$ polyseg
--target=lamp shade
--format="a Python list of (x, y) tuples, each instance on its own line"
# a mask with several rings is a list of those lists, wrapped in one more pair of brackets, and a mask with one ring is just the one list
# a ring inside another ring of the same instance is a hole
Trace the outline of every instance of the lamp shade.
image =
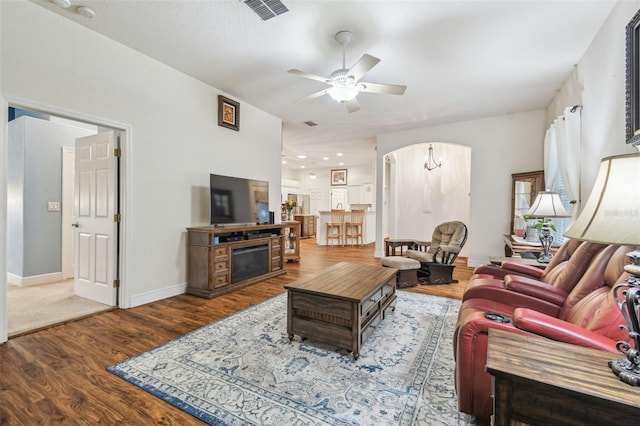
[(557, 192), (543, 191), (539, 191), (530, 209), (527, 211), (526, 216), (534, 218), (547, 218), (566, 217), (570, 217), (571, 215), (564, 207)]
[(347, 102), (355, 98), (359, 91), (356, 87), (350, 86), (335, 86), (328, 89), (328, 93), (331, 98), (339, 102)]
[(640, 169), (640, 153), (607, 157), (603, 159), (591, 193), (580, 215), (564, 235), (565, 237), (580, 240), (609, 244), (640, 246), (640, 184), (638, 180)]

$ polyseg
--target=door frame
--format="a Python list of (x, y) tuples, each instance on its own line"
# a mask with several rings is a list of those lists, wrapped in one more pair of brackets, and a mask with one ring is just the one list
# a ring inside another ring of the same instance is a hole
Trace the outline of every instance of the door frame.
[[(131, 125), (120, 122), (34, 101), (8, 96), (0, 97), (0, 104), (3, 110), (0, 126), (2, 131), (0, 137), (0, 163), (4, 167), (0, 167), (0, 197), (5, 200), (7, 196), (7, 174), (8, 108), (12, 107), (39, 112), (46, 114), (92, 124), (120, 131), (120, 146), (121, 154), (118, 174), (120, 217), (116, 264), (117, 268), (116, 278), (121, 282), (118, 291), (118, 308), (130, 308), (130, 303), (126, 297), (127, 283), (129, 274), (126, 263), (126, 247), (130, 245), (128, 201), (131, 195), (131, 189), (128, 183), (131, 172), (131, 165), (130, 156), (131, 152), (132, 130)], [(8, 334), (7, 321), (7, 275), (6, 254), (7, 224), (6, 209), (1, 209), (0, 216), (0, 344), (6, 342)]]
[(75, 210), (69, 207), (74, 205), (74, 190), (75, 152), (75, 148), (67, 147), (62, 147), (62, 231), (61, 229), (62, 238), (61, 242), (62, 264), (61, 271), (63, 280), (74, 277), (74, 262), (73, 258), (74, 236), (73, 226)]

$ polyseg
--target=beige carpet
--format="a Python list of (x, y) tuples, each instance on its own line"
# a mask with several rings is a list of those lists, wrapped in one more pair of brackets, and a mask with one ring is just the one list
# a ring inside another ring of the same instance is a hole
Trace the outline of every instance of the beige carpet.
[(73, 288), (73, 280), (47, 284), (21, 287), (9, 286), (7, 294), (8, 316), (8, 336), (10, 337), (74, 319), (83, 317), (98, 312), (112, 309), (112, 307), (74, 295)]

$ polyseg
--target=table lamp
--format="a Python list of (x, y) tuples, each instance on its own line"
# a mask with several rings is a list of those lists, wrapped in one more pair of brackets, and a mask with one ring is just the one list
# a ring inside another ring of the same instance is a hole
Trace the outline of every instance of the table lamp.
[(571, 215), (564, 207), (557, 192), (545, 191), (539, 191), (531, 207), (526, 214), (526, 217), (542, 219), (542, 228), (539, 236), (542, 248), (542, 253), (538, 258), (538, 263), (549, 263), (552, 257), (550, 250), (551, 245), (553, 241), (553, 237), (550, 231), (550, 223), (547, 219), (563, 217), (570, 217)]
[[(569, 238), (606, 244), (640, 246), (640, 186), (638, 182), (638, 174), (640, 170), (640, 153), (608, 157), (603, 159), (591, 193), (588, 200), (576, 221), (564, 235)], [(616, 302), (627, 322), (626, 328), (629, 332), (634, 348), (626, 341), (617, 342), (617, 348), (626, 358), (610, 361), (609, 366), (623, 382), (636, 386), (640, 385), (640, 325), (638, 320), (640, 307), (640, 251), (636, 251), (627, 254), (632, 263), (625, 266), (625, 271), (631, 275), (627, 281), (614, 287)]]

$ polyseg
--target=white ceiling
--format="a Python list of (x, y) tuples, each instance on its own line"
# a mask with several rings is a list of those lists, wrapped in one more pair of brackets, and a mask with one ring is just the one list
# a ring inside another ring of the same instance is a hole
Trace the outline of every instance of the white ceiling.
[[(415, 0), (411, 1), (334, 1), (282, 0), (289, 12), (263, 22), (242, 0), (71, 0), (73, 6), (63, 10), (48, 0), (31, 0), (49, 9), (230, 94), (236, 100), (249, 103), (283, 120), (283, 156), (289, 161), (285, 167), (336, 167), (341, 160), (345, 166), (363, 164), (375, 157), (375, 135), (388, 131), (545, 108), (580, 59), (614, 6), (615, 1), (480, 1)], [(298, 104), (296, 100), (326, 87), (323, 83), (291, 75), (285, 71), (294, 68), (327, 77), (342, 65), (342, 48), (333, 37), (340, 30), (350, 30), (355, 38), (347, 47), (347, 69), (365, 52), (382, 61), (362, 78), (363, 82), (403, 84), (408, 88), (403, 96), (362, 93), (358, 95), (361, 110), (347, 115), (328, 95)], [(90, 6), (97, 14), (93, 20), (75, 14), (78, 5)], [(313, 128), (302, 123), (309, 120), (319, 124)], [(302, 161), (293, 158), (299, 153), (309, 157)], [(345, 153), (342, 158), (335, 157), (337, 152)]]

